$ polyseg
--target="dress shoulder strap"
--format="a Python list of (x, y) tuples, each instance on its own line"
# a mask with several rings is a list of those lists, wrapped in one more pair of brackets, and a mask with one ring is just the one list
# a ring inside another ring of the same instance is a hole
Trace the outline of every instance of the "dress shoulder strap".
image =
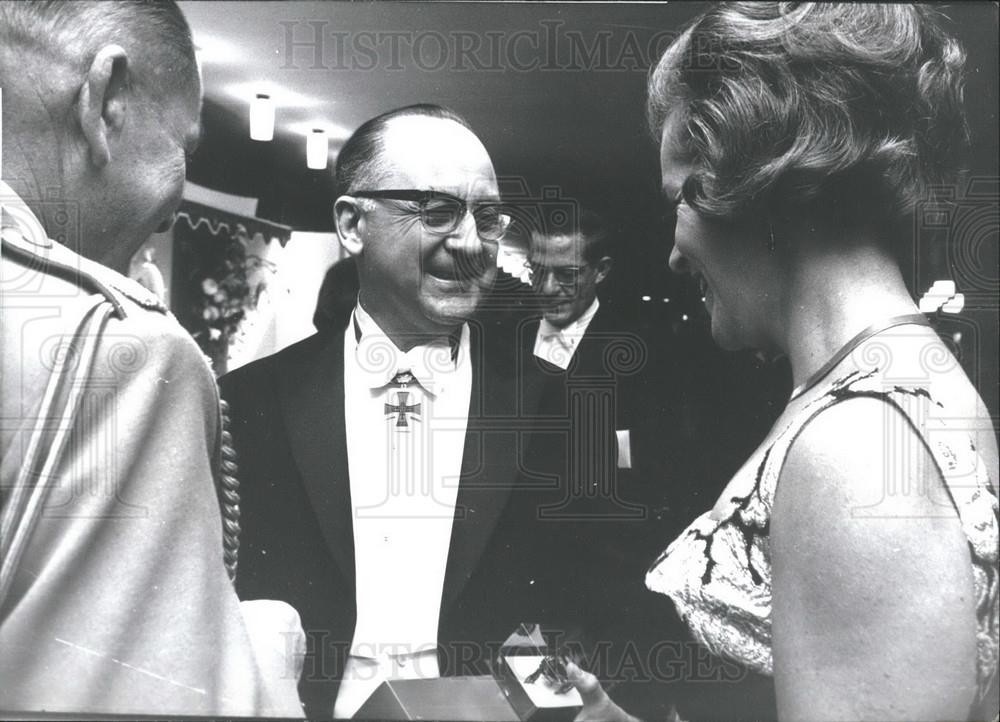
[(930, 413), (935, 407), (942, 408), (925, 387), (887, 383), (878, 368), (864, 373), (854, 372), (835, 383), (829, 391), (804, 408), (781, 433), (766, 455), (758, 474), (756, 492), (761, 502), (756, 508), (761, 517), (769, 517), (779, 477), (791, 446), (807, 424), (833, 405), (854, 398), (868, 398), (882, 401), (896, 410), (931, 455), (940, 473), (950, 504), (941, 508), (941, 516), (957, 514), (969, 547), (977, 596), (978, 704), (989, 698), (991, 686), (995, 690), (997, 675), (998, 563), (1000, 559), (1000, 508), (991, 476), (991, 470), (977, 448), (972, 430), (960, 419), (949, 419), (946, 415)]

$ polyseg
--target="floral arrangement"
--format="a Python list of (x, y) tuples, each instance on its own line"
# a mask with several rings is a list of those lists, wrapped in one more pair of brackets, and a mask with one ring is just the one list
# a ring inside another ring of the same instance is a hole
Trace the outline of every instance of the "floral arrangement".
[(211, 358), (217, 371), (221, 372), (227, 355), (230, 337), (237, 331), (247, 312), (255, 308), (264, 284), (254, 279), (254, 271), (263, 266), (274, 265), (258, 256), (247, 253), (248, 236), (245, 227), (238, 225), (232, 235), (217, 246), (192, 278), (193, 286), (191, 295), (195, 328), (189, 329), (202, 350)]

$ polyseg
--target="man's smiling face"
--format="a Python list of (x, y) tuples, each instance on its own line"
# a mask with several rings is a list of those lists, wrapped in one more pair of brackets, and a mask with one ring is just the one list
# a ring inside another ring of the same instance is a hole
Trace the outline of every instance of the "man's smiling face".
[(608, 264), (600, 261), (590, 262), (587, 258), (585, 240), (580, 233), (547, 235), (532, 234), (529, 259), (532, 270), (532, 281), (535, 292), (541, 300), (543, 316), (556, 328), (564, 328), (579, 319), (592, 304), (597, 294), (597, 287), (607, 274)]
[[(496, 272), (497, 243), (480, 239), (472, 215), (467, 213), (453, 232), (442, 234), (427, 230), (421, 221), (418, 202), (367, 198), (360, 231), (363, 244), (364, 285), (361, 299), (366, 309), (375, 308), (391, 316), (394, 327), (406, 327), (416, 333), (454, 328), (472, 315), (492, 283)], [(473, 133), (453, 120), (408, 115), (390, 121), (381, 141), (381, 154), (387, 170), (372, 190), (393, 189), (440, 191), (467, 201), (494, 202), (499, 200), (496, 177), (488, 153)]]

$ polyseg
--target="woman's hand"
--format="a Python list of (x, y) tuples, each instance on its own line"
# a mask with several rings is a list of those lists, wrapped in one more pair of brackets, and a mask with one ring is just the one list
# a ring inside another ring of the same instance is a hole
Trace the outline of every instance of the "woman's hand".
[(636, 718), (630, 715), (612, 701), (593, 674), (584, 671), (570, 661), (566, 666), (567, 677), (571, 681), (583, 700), (584, 705), (574, 722), (641, 722)]

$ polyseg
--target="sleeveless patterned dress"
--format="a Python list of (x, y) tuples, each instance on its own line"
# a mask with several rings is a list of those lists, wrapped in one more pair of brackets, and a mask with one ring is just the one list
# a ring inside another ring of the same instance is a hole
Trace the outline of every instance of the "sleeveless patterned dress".
[(715, 654), (743, 664), (753, 672), (773, 676), (771, 641), (771, 571), (768, 532), (772, 505), (779, 475), (790, 447), (803, 428), (822, 411), (844, 400), (861, 397), (879, 399), (900, 411), (923, 440), (938, 465), (968, 541), (973, 566), (977, 630), (977, 698), (973, 710), (979, 707), (998, 670), (998, 502), (986, 465), (976, 449), (968, 429), (955, 427), (927, 413), (932, 405), (942, 408), (923, 388), (888, 384), (876, 369), (865, 373), (856, 371), (836, 381), (828, 392), (808, 404), (782, 429), (756, 469), (754, 484), (746, 496), (735, 496), (723, 519), (712, 519), (710, 510), (694, 521), (653, 564), (645, 577), (648, 589), (670, 596), (695, 639)]

